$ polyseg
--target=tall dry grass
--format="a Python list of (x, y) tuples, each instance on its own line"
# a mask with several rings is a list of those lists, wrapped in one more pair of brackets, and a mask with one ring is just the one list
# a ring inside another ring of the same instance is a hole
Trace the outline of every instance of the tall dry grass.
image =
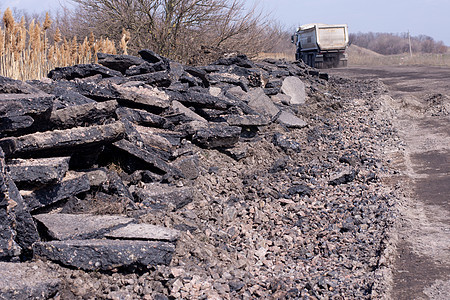
[(295, 53), (293, 50), (292, 53), (280, 52), (275, 52), (271, 53), (267, 52), (261, 52), (257, 54), (255, 58), (256, 60), (271, 59), (284, 59), (288, 61), (295, 61)]
[[(52, 23), (47, 12), (45, 20), (42, 24), (33, 20), (26, 26), (24, 18), (18, 23), (14, 20), (11, 10), (7, 8), (3, 16), (3, 29), (0, 25), (0, 75), (20, 80), (24, 80), (39, 79), (47, 76), (48, 72), (54, 68), (78, 64), (91, 63), (97, 62), (97, 53), (101, 52), (113, 54), (117, 54), (117, 50), (113, 41), (104, 38), (96, 39), (92, 33), (89, 37), (85, 37), (83, 42), (78, 42), (77, 37), (69, 39), (61, 36), (60, 30), (56, 28), (55, 33), (52, 37), (52, 43), (49, 43), (48, 30)], [(120, 47), (123, 53), (127, 53), (127, 45), (129, 38), (129, 34), (124, 30)]]

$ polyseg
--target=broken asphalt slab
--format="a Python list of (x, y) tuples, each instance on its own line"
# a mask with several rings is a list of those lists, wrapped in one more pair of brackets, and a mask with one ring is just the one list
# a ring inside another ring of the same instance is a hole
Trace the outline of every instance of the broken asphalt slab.
[(148, 224), (140, 223), (142, 224), (130, 224), (120, 228), (114, 230), (104, 235), (109, 238), (121, 239), (134, 240), (149, 240), (160, 241), (175, 242), (178, 238), (180, 234), (178, 230), (171, 229), (165, 227)]
[(8, 166), (12, 180), (18, 185), (30, 185), (34, 186), (45, 185), (61, 181), (68, 170), (70, 157), (56, 157), (54, 158), (28, 159), (12, 159), (8, 164)]
[(48, 259), (66, 266), (86, 270), (99, 270), (108, 271), (116, 268), (129, 267), (139, 267), (146, 268), (150, 266), (161, 265), (168, 265), (172, 259), (172, 255), (175, 250), (175, 246), (171, 243), (164, 242), (146, 241), (112, 240), (93, 239), (89, 240), (74, 240), (62, 241), (38, 242), (33, 245), (34, 256)]
[(116, 228), (127, 225), (135, 221), (134, 219), (118, 215), (102, 215), (80, 214), (64, 214), (60, 213), (58, 214), (41, 214), (32, 216), (38, 221), (38, 223), (43, 230), (45, 227), (45, 234), (52, 239), (58, 240), (81, 239), (101, 237), (105, 233)]
[(72, 150), (77, 147), (94, 145), (116, 141), (122, 137), (124, 133), (124, 126), (122, 122), (116, 122), (106, 125), (98, 125), (87, 127), (79, 127), (63, 130), (56, 130), (48, 132), (39, 132), (18, 137), (5, 138), (0, 140), (0, 145), (4, 150), (6, 155), (19, 155), (24, 153), (49, 151), (53, 152), (64, 149), (65, 150)]
[(61, 282), (56, 273), (42, 266), (35, 264), (0, 262), (1, 277), (0, 284), (0, 299), (5, 300), (40, 299), (49, 299), (56, 296), (61, 286)]
[(136, 199), (146, 205), (146, 206), (158, 208), (166, 207), (170, 204), (174, 206), (178, 209), (192, 202), (193, 198), (193, 192), (192, 188), (188, 187), (179, 187), (163, 185), (158, 183), (149, 183), (144, 185), (144, 188), (136, 187), (134, 194)]
[(81, 172), (68, 172), (61, 182), (53, 185), (48, 185), (41, 188), (37, 190), (29, 191), (21, 190), (21, 194), (23, 198), (30, 210), (33, 210), (51, 205), (59, 201), (78, 194), (82, 192), (87, 192), (90, 188), (90, 184), (89, 179), (87, 175)]
[(290, 102), (290, 104), (296, 105), (300, 104), (304, 104), (306, 100), (306, 96), (305, 85), (298, 77), (290, 76), (284, 79), (281, 87), (281, 91), (286, 95), (290, 96), (291, 97)]

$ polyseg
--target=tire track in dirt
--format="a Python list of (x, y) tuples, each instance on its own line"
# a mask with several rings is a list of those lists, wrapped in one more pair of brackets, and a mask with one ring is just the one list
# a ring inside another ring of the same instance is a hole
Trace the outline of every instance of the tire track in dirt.
[[(399, 217), (397, 231), (396, 257), (389, 260), (393, 262), (390, 299), (450, 299), (450, 118), (449, 114), (450, 69), (435, 67), (358, 67), (330, 70), (331, 74), (363, 79), (379, 79), (389, 88), (390, 96), (387, 105), (394, 109), (396, 116), (393, 121), (401, 138), (405, 143), (400, 179), (400, 184), (405, 196), (399, 204)], [(430, 101), (435, 96), (444, 100), (438, 103)], [(432, 106), (440, 105), (439, 110)]]
[(407, 199), (402, 205), (400, 210), (402, 219), (398, 234), (397, 255), (393, 268), (393, 282), (392, 293), (393, 299), (450, 299), (450, 211), (449, 207), (450, 171), (450, 136), (446, 133), (450, 132), (449, 120), (442, 119), (439, 126), (431, 126), (427, 119), (406, 118), (398, 122), (399, 132), (406, 142), (405, 161), (406, 168), (405, 172), (409, 182), (405, 184), (410, 187)]

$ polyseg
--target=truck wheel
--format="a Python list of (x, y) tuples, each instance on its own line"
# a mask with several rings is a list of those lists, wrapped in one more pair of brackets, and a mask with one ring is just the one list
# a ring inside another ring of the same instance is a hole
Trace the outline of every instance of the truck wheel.
[(335, 68), (340, 66), (340, 62), (339, 58), (335, 58), (332, 63), (332, 68)]
[(307, 61), (308, 56), (304, 54), (302, 54), (301, 58), (304, 63), (307, 64), (308, 64), (308, 59)]

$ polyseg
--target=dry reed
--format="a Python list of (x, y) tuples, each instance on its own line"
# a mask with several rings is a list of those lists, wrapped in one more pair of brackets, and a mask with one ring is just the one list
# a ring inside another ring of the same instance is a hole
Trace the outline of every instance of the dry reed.
[[(7, 8), (3, 16), (3, 29), (0, 25), (0, 76), (10, 77), (14, 79), (23, 80), (39, 79), (47, 76), (48, 72), (54, 68), (79, 64), (93, 63), (97, 63), (97, 53), (101, 52), (113, 54), (118, 54), (114, 42), (106, 38), (96, 39), (92, 33), (79, 44), (76, 36), (69, 40), (61, 35), (60, 30), (56, 28), (51, 45), (46, 31), (53, 25), (47, 12), (45, 19), (42, 25), (34, 20), (26, 27), (24, 18), (21, 19), (20, 23), (16, 23), (9, 8)], [(130, 38), (129, 34), (125, 31), (120, 45), (123, 54), (127, 54), (127, 45)]]

